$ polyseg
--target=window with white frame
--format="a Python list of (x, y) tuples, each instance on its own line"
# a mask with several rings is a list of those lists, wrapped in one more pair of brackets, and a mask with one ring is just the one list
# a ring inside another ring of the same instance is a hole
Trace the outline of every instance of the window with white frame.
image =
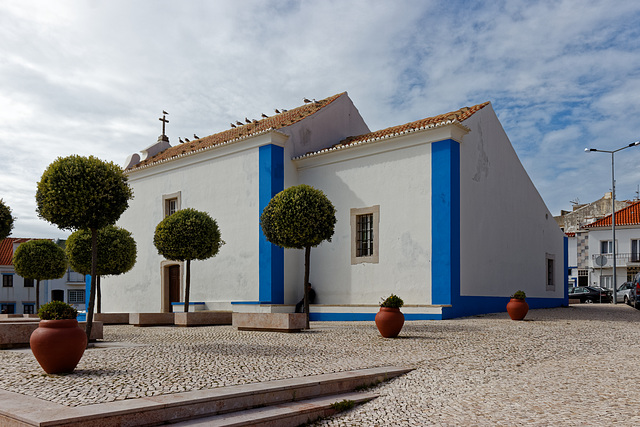
[(351, 208), (350, 213), (351, 237), (351, 264), (368, 263), (379, 263), (379, 205), (365, 208)]
[(2, 286), (5, 287), (13, 287), (13, 275), (11, 274), (3, 274), (2, 277)]
[(613, 285), (613, 279), (612, 275), (602, 275), (604, 276), (600, 276), (600, 287), (610, 289), (612, 289)]
[(172, 214), (181, 209), (181, 192), (174, 193), (163, 195), (163, 217), (166, 217)]
[(84, 304), (85, 302), (85, 290), (83, 289), (81, 290), (68, 290), (68, 303), (71, 304)]
[(634, 262), (640, 262), (640, 239), (632, 239), (631, 242), (631, 261)]
[(609, 254), (613, 253), (613, 247), (612, 242), (611, 240), (607, 240), (605, 241), (601, 241), (600, 244), (601, 251), (599, 252), (602, 254)]
[(85, 275), (84, 275), (80, 273), (76, 272), (69, 267), (67, 270), (67, 281), (70, 282), (85, 282)]

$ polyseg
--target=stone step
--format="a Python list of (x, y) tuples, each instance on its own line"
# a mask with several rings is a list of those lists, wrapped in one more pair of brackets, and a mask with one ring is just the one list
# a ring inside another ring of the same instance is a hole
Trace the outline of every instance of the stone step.
[(332, 416), (338, 411), (332, 405), (345, 401), (350, 401), (355, 405), (367, 402), (377, 397), (377, 394), (353, 392), (327, 396), (279, 404), (236, 412), (180, 422), (174, 425), (178, 427), (195, 427), (200, 426), (223, 427), (257, 426), (268, 427), (294, 427), (313, 422), (321, 418)]
[(92, 405), (69, 407), (15, 393), (0, 391), (0, 425), (34, 425), (60, 426), (64, 425), (83, 426), (92, 426), (156, 425), (183, 421), (297, 401), (352, 392), (359, 388), (374, 385), (411, 371), (411, 369), (392, 366), (380, 367), (255, 383), (141, 398)]

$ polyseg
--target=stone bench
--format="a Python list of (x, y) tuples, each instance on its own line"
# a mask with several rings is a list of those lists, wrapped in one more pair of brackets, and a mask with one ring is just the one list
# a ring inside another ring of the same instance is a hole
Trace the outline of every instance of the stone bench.
[(232, 311), (197, 311), (195, 312), (179, 312), (173, 313), (175, 317), (174, 325), (181, 326), (194, 326), (217, 325), (232, 325)]
[[(189, 312), (202, 311), (204, 311), (207, 305), (203, 302), (190, 302), (189, 305)], [(172, 302), (171, 305), (172, 312), (176, 313), (179, 312), (184, 312), (184, 302)]]
[(94, 313), (94, 321), (99, 321), (106, 325), (119, 324), (129, 324), (129, 313)]
[(174, 313), (130, 313), (128, 323), (135, 326), (153, 326), (174, 325)]
[(2, 313), (4, 314), (0, 314), (0, 320), (9, 319), (24, 319), (35, 318), (39, 319), (37, 314), (6, 314)]
[(254, 331), (296, 332), (306, 329), (306, 317), (305, 313), (245, 313), (233, 312), (232, 324), (239, 330)]
[[(31, 334), (38, 328), (39, 323), (39, 319), (35, 319), (38, 321), (10, 322), (0, 322), (0, 349), (19, 347), (28, 347)], [(93, 323), (91, 335), (91, 342), (103, 338), (103, 326), (102, 322), (94, 322)], [(86, 322), (78, 322), (81, 329), (85, 330), (86, 326)]]

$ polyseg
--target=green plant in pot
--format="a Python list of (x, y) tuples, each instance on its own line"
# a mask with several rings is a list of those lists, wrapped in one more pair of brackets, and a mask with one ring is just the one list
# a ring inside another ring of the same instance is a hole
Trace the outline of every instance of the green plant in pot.
[(394, 338), (398, 336), (404, 324), (404, 316), (400, 309), (404, 304), (404, 301), (394, 293), (389, 296), (380, 303), (380, 310), (375, 317), (375, 323), (381, 335), (386, 338)]
[(41, 306), (37, 313), (40, 318), (39, 327), (33, 332), (30, 338), (30, 346), (35, 358), (47, 374), (69, 373), (73, 371), (82, 357), (87, 344), (86, 332), (80, 328), (76, 319), (77, 311), (74, 307), (61, 301), (52, 301)]
[(509, 315), (512, 320), (523, 320), (527, 313), (528, 313), (529, 307), (525, 300), (526, 296), (525, 291), (519, 290), (512, 295), (510, 300), (507, 305), (507, 311)]

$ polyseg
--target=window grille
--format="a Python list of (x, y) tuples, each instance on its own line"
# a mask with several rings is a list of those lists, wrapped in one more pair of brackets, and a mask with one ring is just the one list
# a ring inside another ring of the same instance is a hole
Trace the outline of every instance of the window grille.
[(359, 257), (370, 256), (374, 255), (374, 248), (373, 241), (374, 239), (373, 214), (366, 214), (364, 215), (358, 215), (356, 218), (357, 229), (356, 246), (356, 256)]
[(85, 290), (69, 290), (68, 293), (68, 303), (71, 304), (84, 304), (85, 302)]

